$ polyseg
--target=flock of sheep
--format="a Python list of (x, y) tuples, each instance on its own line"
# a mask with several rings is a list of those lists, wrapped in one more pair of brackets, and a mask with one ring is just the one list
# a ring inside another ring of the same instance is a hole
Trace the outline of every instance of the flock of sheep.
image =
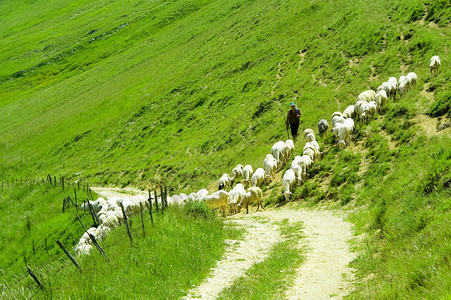
[[(274, 180), (276, 171), (283, 168), (288, 162), (294, 151), (294, 142), (289, 138), (286, 142), (280, 141), (274, 144), (271, 149), (271, 154), (267, 154), (263, 162), (263, 168), (257, 168), (254, 173), (252, 166), (238, 164), (232, 171), (231, 175), (223, 174), (218, 183), (218, 190), (210, 195), (207, 189), (202, 189), (195, 193), (168, 196), (168, 205), (182, 205), (188, 201), (204, 201), (212, 209), (222, 209), (223, 215), (236, 213), (245, 207), (248, 214), (250, 204), (256, 203), (259, 211), (263, 194), (260, 187), (264, 182), (268, 183)], [(377, 111), (381, 111), (389, 98), (395, 98), (397, 93), (402, 95), (415, 85), (417, 80), (417, 75), (412, 72), (405, 76), (401, 76), (398, 81), (395, 77), (390, 77), (388, 81), (381, 84), (376, 91), (368, 90), (360, 93), (355, 104), (347, 107), (343, 112), (334, 112), (331, 119), (336, 142), (340, 148), (345, 148), (349, 144), (354, 127), (354, 119), (364, 123)], [(91, 227), (83, 235), (74, 249), (76, 255), (88, 254), (93, 245), (89, 233), (97, 239), (101, 239), (114, 227), (119, 226), (123, 219), (122, 205), (127, 216), (141, 212), (141, 208), (146, 206), (147, 196), (134, 196), (126, 198), (113, 197), (106, 199), (100, 198), (90, 203), (100, 222), (97, 228)], [(303, 133), (305, 143), (302, 154), (294, 157), (289, 169), (284, 172), (282, 180), (283, 192), (286, 201), (290, 200), (293, 190), (307, 178), (307, 172), (314, 162), (320, 158), (320, 148), (312, 129), (305, 129)], [(430, 61), (429, 66), (431, 73), (437, 73), (441, 64), (438, 56), (433, 56)], [(318, 130), (321, 135), (325, 133), (329, 126), (327, 120), (323, 119), (318, 123)], [(89, 204), (85, 202), (80, 208), (87, 209)]]

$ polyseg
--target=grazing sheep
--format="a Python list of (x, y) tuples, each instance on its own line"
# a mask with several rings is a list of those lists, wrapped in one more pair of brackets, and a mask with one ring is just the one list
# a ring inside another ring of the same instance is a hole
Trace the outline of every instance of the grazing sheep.
[(376, 95), (376, 99), (379, 92), (384, 91), (388, 98), (390, 95), (393, 99), (394, 98), (396, 97), (397, 87), (397, 83), (396, 78), (392, 77), (389, 78), (392, 79), (387, 82), (383, 82), (381, 86), (378, 87)]
[(308, 155), (305, 155), (301, 156), (297, 164), (301, 167), (302, 171), (302, 175), (304, 182), (307, 178), (307, 171), (313, 163), (313, 160)]
[(429, 66), (431, 74), (438, 73), (439, 69), (441, 65), (441, 62), (439, 56), (432, 56), (429, 62)]
[(376, 96), (376, 100), (377, 107), (379, 111), (379, 113), (384, 105), (385, 107), (385, 105), (388, 100), (387, 94), (385, 90), (381, 90), (377, 92)]
[(353, 105), (351, 105), (347, 107), (344, 111), (342, 116), (345, 118), (354, 118), (355, 116), (355, 106)]
[(243, 177), (243, 166), (240, 164), (239, 164), (232, 170), (231, 181), (231, 185), (233, 185), (236, 179), (237, 180)]
[(349, 118), (350, 119), (346, 119), (345, 123), (341, 125), (338, 129), (338, 146), (343, 149), (346, 147), (346, 142), (348, 142), (349, 143), (351, 139), (351, 135), (354, 129), (354, 123), (353, 119)]
[(286, 146), (286, 160), (288, 160), (290, 156), (291, 156), (294, 151), (294, 144), (293, 140), (289, 139), (285, 142)]
[(220, 190), (224, 189), (225, 190), (229, 187), (231, 186), (231, 179), (229, 175), (225, 173), (224, 173), (220, 179), (219, 178), (218, 189)]
[(321, 119), (318, 124), (318, 129), (321, 136), (326, 132), (329, 127), (329, 125), (327, 121), (328, 120), (322, 119)]
[(203, 189), (199, 190), (196, 194), (197, 194), (197, 199), (200, 200), (201, 200), (206, 197), (209, 193), (207, 189)]
[(315, 151), (313, 149), (309, 148), (304, 148), (303, 151), (303, 156), (308, 156), (313, 162), (315, 158)]
[(367, 90), (359, 94), (357, 98), (357, 102), (360, 101), (364, 101), (369, 102), (374, 100), (375, 98), (376, 92), (372, 90)]
[(315, 140), (315, 135), (312, 129), (305, 129), (304, 132), (304, 140), (307, 142), (315, 141), (316, 139)]
[(268, 183), (269, 182), (274, 179), (277, 168), (277, 163), (275, 158), (268, 155), (266, 159), (265, 157), (264, 164), (264, 169), (266, 175), (265, 178), (266, 179)]
[(408, 78), (405, 76), (400, 76), (399, 80), (398, 81), (398, 90), (399, 94), (403, 94), (408, 90), (409, 86), (409, 78)]
[(242, 207), (246, 207), (246, 213), (249, 213), (249, 205), (254, 202), (257, 202), (257, 212), (261, 206), (263, 210), (263, 208), (261, 204), (261, 199), (263, 194), (260, 188), (256, 187), (252, 187), (250, 188), (249, 188), (247, 193), (244, 194), (240, 202), (237, 207), (238, 207), (238, 212), (240, 212)]
[(389, 77), (388, 83), (392, 83), (394, 85), (395, 89), (397, 88), (398, 84), (396, 77)]
[(249, 186), (250, 184), (251, 178), (253, 174), (253, 169), (251, 165), (246, 165), (243, 169), (243, 179), (245, 186)]
[(256, 187), (260, 186), (263, 182), (265, 178), (265, 172), (263, 168), (258, 168), (254, 173), (251, 178), (251, 185), (252, 187)]
[(343, 123), (345, 118), (343, 117), (341, 112), (334, 112), (331, 119), (332, 123), (332, 127), (336, 127), (336, 124)]
[(377, 105), (375, 101), (370, 101), (368, 104), (368, 108), (370, 115), (376, 114), (375, 113), (377, 109)]
[(301, 167), (297, 164), (292, 164), (290, 168), (290, 169), (294, 171), (295, 176), (296, 180), (296, 184), (299, 185), (302, 183), (302, 177), (303, 171)]
[(355, 105), (356, 118), (357, 118), (363, 121), (365, 123), (369, 115), (369, 111), (368, 102), (366, 101), (360, 100), (362, 101), (357, 101)]
[(74, 249), (74, 252), (76, 256), (88, 255), (91, 249), (92, 249), (92, 245), (90, 244), (83, 243), (81, 244), (77, 244)]
[(236, 213), (238, 203), (240, 203), (242, 198), (246, 192), (244, 186), (240, 183), (239, 183), (229, 192), (228, 205), (231, 213)]
[(411, 72), (406, 75), (407, 79), (408, 77), (409, 83), (409, 88), (415, 86), (417, 81), (417, 77), (418, 78), (416, 73), (412, 72)]
[(286, 143), (282, 141), (278, 141), (280, 142), (275, 143), (271, 149), (271, 153), (274, 157), (276, 159), (277, 165), (277, 166), (281, 166), (286, 162), (287, 158), (285, 157), (286, 153)]
[(228, 204), (229, 193), (223, 190), (219, 190), (219, 191), (205, 197), (205, 203), (212, 209), (216, 209), (221, 208), (223, 212), (223, 216), (225, 217), (226, 215), (226, 211)]
[(283, 189), (283, 193), (286, 201), (288, 202), (290, 199), (291, 194), (292, 196), (292, 190), (295, 188), (296, 184), (296, 177), (294, 171), (291, 169), (290, 169), (285, 172), (285, 173), (282, 180)]
[(306, 143), (303, 150), (304, 153), (306, 149), (310, 149), (314, 151), (314, 159), (312, 160), (317, 160), (320, 156), (321, 153), (320, 152), (319, 144), (315, 141), (310, 142)]
[[(198, 200), (198, 196), (197, 193), (193, 193), (195, 192), (191, 193), (188, 195), (188, 201), (196, 201)], [(169, 204), (169, 199), (168, 202)]]

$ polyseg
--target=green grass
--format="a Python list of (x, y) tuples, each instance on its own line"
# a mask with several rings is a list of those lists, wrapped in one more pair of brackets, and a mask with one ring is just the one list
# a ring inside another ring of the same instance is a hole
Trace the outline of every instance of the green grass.
[[(62, 252), (55, 240), (59, 239), (71, 253), (84, 231), (75, 216), (76, 210), (72, 205), (62, 213), (63, 199), (69, 196), (74, 200), (74, 193), (73, 189), (63, 191), (62, 186), (51, 186), (48, 182), (40, 183), (16, 183), (12, 185), (4, 186), (0, 192), (0, 208), (3, 213), (0, 219), (0, 226), (2, 230), (0, 249), (1, 254), (0, 259), (1, 281), (2, 293), (4, 288), (13, 285), (26, 274), (26, 265), (33, 267), (43, 266), (50, 261), (60, 260)], [(90, 227), (93, 223), (91, 216), (80, 211), (78, 213), (85, 226)], [(86, 198), (86, 191), (78, 190), (78, 200)]]
[(280, 223), (280, 230), (284, 240), (273, 246), (269, 253), (268, 258), (261, 262), (256, 264), (246, 271), (246, 275), (237, 279), (230, 287), (222, 291), (217, 298), (221, 299), (278, 299), (283, 297), (286, 288), (292, 284), (296, 269), (304, 260), (303, 251), (297, 247), (302, 237), (301, 230), (303, 224), (297, 223), (289, 224), (286, 219)]
[[(163, 215), (154, 214), (155, 227), (151, 227), (148, 213), (146, 211), (146, 236), (143, 236), (140, 217), (131, 217), (131, 228), (133, 239), (133, 248), (131, 246), (124, 226), (117, 227), (100, 243), (111, 261), (110, 265), (94, 247), (90, 255), (77, 258), (84, 273), (79, 272), (70, 262), (67, 258), (60, 261), (57, 268), (54, 262), (48, 269), (38, 269), (37, 273), (46, 288), (46, 294), (40, 292), (35, 284), (27, 277), (22, 285), (29, 294), (35, 294), (39, 298), (46, 298), (50, 296), (57, 299), (75, 298), (80, 299), (116, 298), (120, 299), (131, 298), (143, 298), (161, 299), (176, 298), (182, 296), (192, 285), (199, 284), (208, 273), (216, 260), (220, 258), (225, 248), (224, 239), (232, 237), (239, 238), (243, 233), (231, 226), (224, 227), (221, 219), (215, 217), (205, 205), (201, 207), (188, 206), (184, 208), (172, 207), (165, 211)], [(14, 292), (20, 293), (16, 290), (8, 290), (6, 294)], [(15, 298), (20, 294), (14, 294)]]
[[(6, 0), (0, 3), (1, 46), (0, 63), (0, 181), (23, 178), (40, 178), (50, 173), (63, 176), (69, 181), (84, 180), (100, 185), (151, 187), (164, 182), (174, 194), (191, 192), (209, 185), (239, 163), (260, 167), (272, 144), (286, 137), (283, 119), (291, 101), (296, 101), (303, 113), (301, 128), (316, 128), (317, 121), (353, 104), (360, 91), (376, 88), (390, 77), (414, 71), (419, 75), (417, 85), (404, 96), (388, 103), (386, 112), (376, 120), (357, 128), (355, 139), (363, 144), (365, 152), (335, 149), (331, 133), (318, 140), (326, 151), (324, 158), (310, 170), (311, 180), (296, 190), (293, 199), (311, 206), (325, 204), (352, 211), (350, 217), (358, 231), (368, 234), (355, 265), (359, 283), (351, 298), (441, 298), (450, 294), (449, 203), (449, 137), (423, 137), (411, 119), (416, 115), (424, 114), (448, 120), (450, 104), (450, 30), (451, 8), (447, 1), (303, 1), (241, 0), (209, 1), (139, 1), (111, 2), (37, 0), (29, 3)], [(2, 192), (0, 223), (11, 245), (21, 243), (22, 248), (2, 248), (2, 273), (8, 281), (21, 267), (24, 255), (32, 262), (32, 243), (41, 250), (47, 233), (75, 220), (60, 215), (61, 193), (41, 187)], [(79, 277), (80, 294), (68, 287), (68, 295), (102, 297), (101, 292)], [(436, 76), (429, 73), (428, 62), (432, 54), (441, 56), (442, 68)], [(265, 204), (283, 204), (279, 183), (275, 183)], [(11, 238), (15, 232), (26, 232), (27, 216), (31, 222), (31, 235), (21, 240), (23, 233)], [(60, 267), (46, 263), (52, 256), (42, 256), (45, 272)], [(61, 282), (53, 282), (54, 296), (63, 293)], [(128, 241), (119, 238), (124, 250)], [(20, 210), (9, 213), (10, 205)], [(297, 141), (296, 148), (302, 149), (302, 141)], [(367, 170), (361, 168), (363, 162), (368, 164)], [(423, 90), (434, 95), (431, 99)]]

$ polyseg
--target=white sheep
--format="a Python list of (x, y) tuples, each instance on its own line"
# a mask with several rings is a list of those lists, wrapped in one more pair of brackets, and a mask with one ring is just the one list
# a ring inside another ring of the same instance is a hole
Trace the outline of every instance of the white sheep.
[(308, 156), (313, 162), (315, 159), (315, 151), (313, 149), (309, 148), (304, 148), (303, 151), (303, 156)]
[(309, 128), (304, 130), (304, 140), (307, 142), (314, 141), (316, 140), (314, 132), (312, 129)]
[(288, 169), (284, 174), (282, 181), (283, 188), (283, 192), (285, 199), (288, 202), (290, 199), (291, 194), (292, 196), (292, 190), (295, 188), (296, 184), (296, 177), (294, 172), (292, 169)]
[(296, 184), (299, 185), (302, 183), (303, 177), (302, 179), (303, 172), (302, 168), (297, 164), (292, 164), (290, 168), (294, 172), (296, 180)]
[(250, 184), (251, 178), (253, 174), (253, 169), (251, 165), (245, 165), (243, 169), (243, 180), (246, 186), (249, 186)]
[(366, 90), (358, 95), (357, 100), (358, 101), (364, 101), (369, 102), (374, 100), (375, 98), (376, 92), (372, 90)]
[(349, 118), (350, 119), (346, 119), (345, 123), (341, 125), (338, 129), (338, 145), (341, 149), (346, 147), (346, 142), (348, 142), (349, 143), (351, 139), (351, 135), (354, 129), (354, 123), (353, 119)]
[(285, 157), (286, 153), (286, 143), (282, 141), (279, 141), (273, 145), (271, 149), (271, 153), (274, 157), (276, 159), (277, 165), (277, 166), (281, 166), (282, 165), (286, 162), (287, 158)]
[(417, 82), (417, 78), (418, 78), (416, 73), (412, 72), (411, 72), (406, 75), (407, 79), (408, 77), (409, 83), (409, 88), (415, 86)]
[(313, 160), (315, 161), (316, 160), (320, 157), (320, 149), (319, 144), (315, 141), (310, 142), (306, 143), (303, 150), (304, 153), (306, 149), (310, 149), (314, 151), (314, 156)]
[(251, 185), (252, 187), (256, 187), (260, 186), (263, 182), (265, 178), (265, 172), (263, 168), (258, 168), (253, 174), (251, 178)]
[(199, 190), (196, 194), (197, 194), (197, 199), (201, 200), (202, 199), (206, 197), (209, 193), (207, 189), (203, 189)]
[(206, 204), (212, 209), (216, 209), (220, 208), (223, 212), (223, 216), (225, 217), (228, 204), (229, 193), (223, 190), (219, 190), (219, 191), (205, 197), (204, 199)]
[(439, 69), (441, 65), (441, 62), (439, 56), (435, 55), (436, 56), (432, 56), (429, 62), (429, 66), (431, 74), (438, 73)]
[(341, 112), (334, 112), (332, 115), (331, 119), (332, 123), (332, 127), (336, 127), (337, 124), (342, 123), (343, 123), (345, 118), (343, 117)]
[(231, 180), (230, 176), (226, 173), (225, 172), (219, 180), (218, 187), (219, 191), (220, 190), (224, 189), (225, 190), (229, 187), (231, 186)]
[(351, 105), (347, 107), (343, 112), (342, 116), (345, 118), (354, 118), (355, 116), (355, 106), (353, 105)]
[(294, 144), (293, 140), (289, 139), (285, 142), (286, 148), (286, 152), (285, 150), (286, 156), (286, 160), (288, 160), (290, 156), (291, 156), (294, 151)]
[(377, 105), (378, 110), (381, 111), (382, 107), (385, 106), (385, 105), (388, 100), (387, 94), (385, 90), (381, 90), (377, 92), (375, 100)]
[(367, 101), (359, 100), (361, 101), (357, 101), (355, 105), (356, 118), (358, 118), (364, 122), (366, 122), (367, 119), (369, 115), (369, 110), (368, 103)]
[(243, 177), (243, 166), (240, 164), (239, 164), (232, 170), (231, 181), (231, 185), (233, 185), (235, 181)]
[(368, 110), (370, 115), (376, 114), (375, 113), (377, 110), (377, 106), (376, 101), (370, 101), (368, 104)]
[(399, 80), (398, 81), (398, 91), (400, 95), (404, 94), (408, 90), (410, 83), (409, 78), (406, 77), (408, 76), (400, 76)]
[(277, 162), (275, 158), (273, 157), (267, 156), (267, 158), (265, 158), (264, 163), (265, 179), (269, 182), (274, 179), (276, 171), (277, 171)]
[(238, 203), (240, 203), (242, 198), (246, 192), (244, 186), (240, 183), (239, 183), (229, 192), (228, 205), (231, 213), (235, 213), (236, 212)]
[(242, 199), (238, 205), (238, 212), (241, 212), (240, 211), (243, 206), (246, 207), (246, 213), (249, 213), (249, 208), (248, 208), (251, 203), (257, 203), (257, 212), (261, 206), (263, 210), (263, 208), (261, 202), (261, 201), (263, 194), (260, 188), (258, 187), (252, 187), (248, 189), (248, 192), (243, 195)]
[(313, 160), (308, 155), (304, 155), (302, 156), (301, 156), (298, 162), (298, 164), (301, 168), (302, 170), (302, 174), (303, 180), (306, 180), (307, 178), (307, 172), (311, 165), (313, 164)]

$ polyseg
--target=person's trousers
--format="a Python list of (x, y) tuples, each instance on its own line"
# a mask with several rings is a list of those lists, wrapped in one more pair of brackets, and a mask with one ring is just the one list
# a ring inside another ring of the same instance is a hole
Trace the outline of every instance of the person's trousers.
[(297, 124), (290, 124), (291, 132), (291, 133), (293, 137), (293, 138), (297, 138), (296, 137), (298, 134), (299, 123), (295, 123)]

